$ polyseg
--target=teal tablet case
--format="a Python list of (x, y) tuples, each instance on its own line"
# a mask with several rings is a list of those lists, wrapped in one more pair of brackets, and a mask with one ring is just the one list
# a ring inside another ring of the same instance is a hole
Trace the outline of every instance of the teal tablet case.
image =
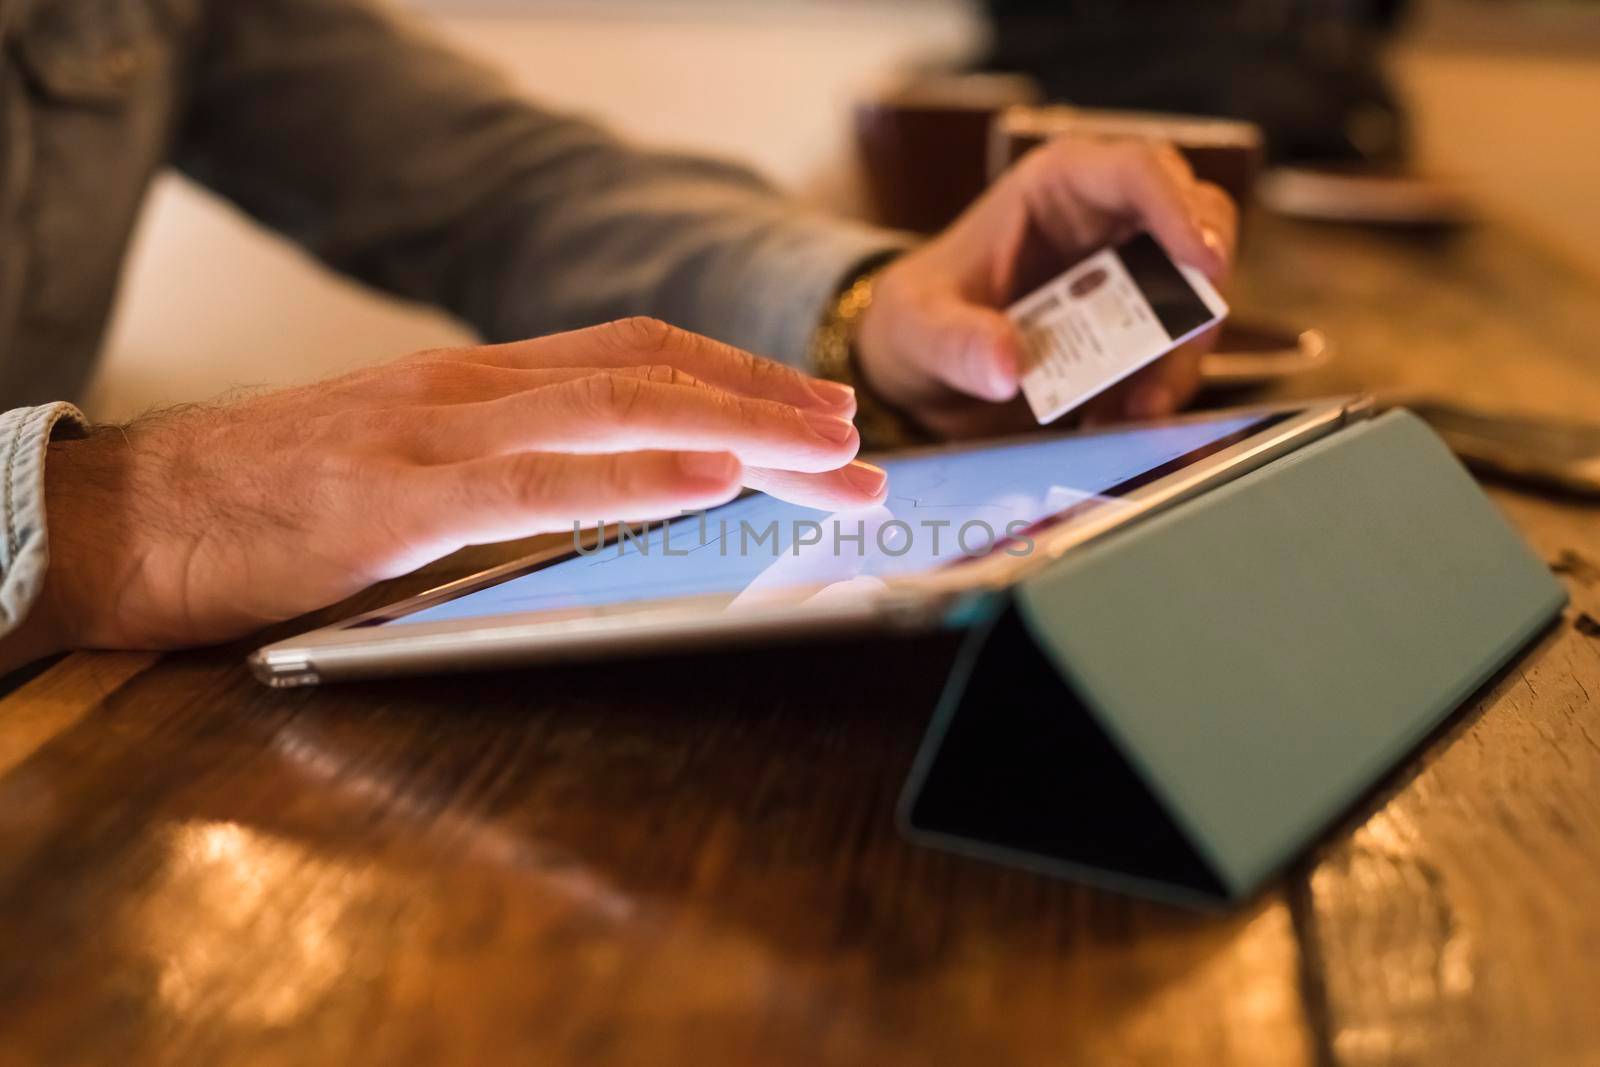
[(902, 800), (902, 823), (917, 839), (1137, 891), (1215, 901), (1246, 897), (1320, 835), (1562, 610), (1566, 593), (1432, 432), (1410, 413), (1395, 411), (1337, 432), (1201, 496), (1070, 554), (1020, 584), (971, 630)]

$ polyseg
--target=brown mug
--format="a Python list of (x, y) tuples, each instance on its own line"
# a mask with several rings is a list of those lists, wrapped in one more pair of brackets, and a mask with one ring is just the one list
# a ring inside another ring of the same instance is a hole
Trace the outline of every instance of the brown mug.
[(986, 74), (922, 75), (898, 82), (858, 104), (855, 114), (856, 139), (869, 206), (875, 220), (883, 225), (921, 233), (934, 233), (944, 228), (987, 187), (991, 127), (997, 115), (1011, 107), (1041, 99), (1035, 82), (1023, 76)]

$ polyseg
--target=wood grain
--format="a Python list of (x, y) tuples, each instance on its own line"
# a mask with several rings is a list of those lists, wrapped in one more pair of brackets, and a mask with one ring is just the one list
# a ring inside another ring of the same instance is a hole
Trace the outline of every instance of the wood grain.
[(0, 722), (0, 777), (10, 771), (51, 738), (76, 723), (100, 701), (132, 677), (157, 662), (159, 656), (148, 653), (109, 653), (98, 655), (78, 655), (61, 660), (8, 697), (3, 718)]
[[(952, 650), (946, 640), (860, 642), (284, 692), (257, 687), (242, 670), (243, 645), (164, 658), (74, 656), (0, 703), (0, 1063), (175, 1062), (290, 1064), (333, 1062), (1072, 1064), (1591, 1063), (1600, 1028), (1590, 1008), (1599, 984), (1600, 735), (1590, 694), (1600, 694), (1600, 642), (1572, 625), (1580, 610), (1600, 616), (1600, 514), (1502, 490), (1495, 499), (1572, 584), (1577, 608), (1281, 885), (1236, 914), (1202, 916), (908, 846), (895, 832), (891, 811)], [(1291, 391), (1326, 394), (1370, 384), (1580, 414), (1600, 411), (1600, 386), (1587, 345), (1600, 331), (1594, 288), (1537, 249), (1494, 229), (1448, 238), (1389, 237), (1257, 220), (1237, 302), (1247, 312), (1325, 328), (1341, 347), (1339, 362)], [(471, 552), (331, 611), (345, 614), (526, 549)]]
[[(896, 1063), (1073, 1062), (1305, 1062), (1289, 912), (1278, 896), (1225, 919), (1144, 905), (904, 845), (890, 812), (938, 683), (925, 664), (950, 648), (919, 642), (596, 666), (285, 694), (256, 687), (229, 652), (179, 656), (131, 681), (0, 782), (0, 940), (0, 1024), (19, 1063), (117, 1059), (281, 1063), (375, 1061)], [(804, 684), (773, 684), (818, 661), (830, 670)]]

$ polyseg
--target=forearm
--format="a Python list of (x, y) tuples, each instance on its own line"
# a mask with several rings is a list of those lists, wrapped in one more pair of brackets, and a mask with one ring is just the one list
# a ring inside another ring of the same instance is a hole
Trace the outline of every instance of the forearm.
[(805, 367), (809, 343), (828, 303), (862, 264), (907, 243), (899, 236), (811, 213), (768, 191), (739, 188), (686, 161), (662, 158), (644, 166), (648, 177), (619, 162), (613, 187), (578, 198), (572, 209), (544, 218), (529, 209), (522, 224), (507, 230), (517, 236), (505, 270), (489, 284), (498, 283), (489, 335), (501, 340), (636, 314), (649, 314), (794, 366)]
[(896, 236), (801, 210), (746, 169), (722, 162), (632, 148), (586, 122), (538, 109), (521, 98), (501, 78), (361, 0), (268, 0), (244, 5), (213, 2), (209, 32), (197, 46), (194, 104), (179, 143), (185, 169), (342, 270), (393, 292), (449, 308), (494, 341), (536, 335), (636, 314), (652, 315), (797, 364), (826, 299), (855, 263), (900, 241)]

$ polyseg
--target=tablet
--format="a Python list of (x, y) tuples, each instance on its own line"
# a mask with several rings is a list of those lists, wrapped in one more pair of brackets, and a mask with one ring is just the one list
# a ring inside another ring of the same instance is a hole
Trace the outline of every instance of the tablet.
[(1152, 424), (900, 453), (875, 459), (890, 474), (887, 500), (877, 507), (829, 514), (753, 492), (720, 507), (657, 524), (575, 532), (561, 546), (320, 630), (258, 650), (251, 668), (267, 685), (290, 686), (350, 678), (504, 666), (540, 660), (620, 654), (695, 644), (730, 643), (878, 628), (919, 629), (962, 624), (1018, 577), (1097, 537), (1284, 454), (1366, 412), (1364, 403), (1347, 398), (1280, 407), (1213, 412)]

